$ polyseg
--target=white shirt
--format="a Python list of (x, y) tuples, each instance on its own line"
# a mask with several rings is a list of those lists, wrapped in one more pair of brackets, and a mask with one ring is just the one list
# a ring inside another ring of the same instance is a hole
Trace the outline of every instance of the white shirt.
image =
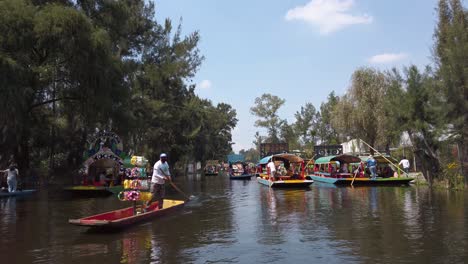
[(160, 159), (159, 161), (158, 161), (154, 164), (153, 171), (152, 179), (151, 181), (152, 183), (163, 184), (165, 183), (165, 177), (170, 175), (168, 162), (162, 163)]
[(404, 159), (400, 161), (399, 165), (402, 165), (404, 169), (405, 168), (410, 168), (410, 164), (409, 160), (405, 159)]
[(276, 170), (276, 169), (275, 165), (273, 161), (270, 161), (267, 165), (267, 166), (270, 170), (270, 172), (275, 172)]
[(7, 180), (16, 180), (16, 178), (19, 173), (18, 169), (13, 169), (15, 170), (6, 169), (8, 170), (4, 170), (3, 172), (7, 172)]

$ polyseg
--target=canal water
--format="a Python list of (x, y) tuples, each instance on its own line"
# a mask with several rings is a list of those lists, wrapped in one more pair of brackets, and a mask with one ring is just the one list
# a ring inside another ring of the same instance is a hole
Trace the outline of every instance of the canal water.
[[(196, 196), (185, 208), (172, 215), (134, 226), (116, 233), (102, 233), (90, 232), (85, 228), (69, 225), (68, 220), (123, 207), (129, 205), (113, 196), (101, 198), (70, 198), (58, 190), (44, 190), (31, 197), (0, 199), (0, 263), (157, 263), (468, 263), (468, 194), (464, 192), (454, 192), (431, 190), (426, 187), (337, 187), (315, 183), (308, 190), (272, 190), (253, 181), (231, 181), (225, 176), (212, 176), (190, 175), (174, 179), (176, 184), (187, 193)], [(167, 194), (172, 198), (183, 198), (168, 185)]]

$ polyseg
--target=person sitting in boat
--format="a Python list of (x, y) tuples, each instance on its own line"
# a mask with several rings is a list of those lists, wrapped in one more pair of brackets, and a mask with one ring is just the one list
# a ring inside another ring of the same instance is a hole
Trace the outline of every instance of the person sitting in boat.
[(108, 184), (108, 180), (106, 176), (106, 172), (104, 171), (102, 171), (99, 176), (99, 184), (102, 186), (107, 186)]
[(19, 172), (15, 163), (12, 163), (8, 169), (2, 171), (0, 172), (7, 173), (7, 178), (8, 192), (16, 192), (17, 188), (17, 177), (19, 177)]
[(343, 164), (340, 170), (341, 173), (349, 173), (348, 166), (348, 164), (347, 163), (343, 163)]

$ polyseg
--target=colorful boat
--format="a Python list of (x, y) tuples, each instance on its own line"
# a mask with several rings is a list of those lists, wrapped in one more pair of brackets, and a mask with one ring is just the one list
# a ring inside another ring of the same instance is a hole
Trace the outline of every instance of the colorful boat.
[(103, 195), (110, 195), (114, 193), (119, 193), (123, 189), (121, 183), (126, 172), (126, 168), (124, 162), (130, 163), (130, 160), (122, 150), (123, 146), (122, 142), (118, 136), (113, 132), (99, 131), (94, 135), (90, 135), (89, 146), (85, 154), (86, 158), (80, 171), (79, 179), (75, 179), (75, 182), (79, 181), (79, 185), (71, 186), (64, 188), (64, 190), (73, 194), (90, 196)]
[[(261, 184), (268, 186), (271, 188), (305, 188), (310, 186), (314, 181), (310, 179), (305, 179), (305, 165), (304, 160), (300, 157), (293, 154), (284, 153), (282, 154), (277, 154), (270, 156), (268, 156), (260, 160), (257, 166), (257, 181)], [(279, 174), (274, 180), (270, 176), (266, 165), (271, 161), (273, 161), (277, 167), (285, 168), (278, 170)]]
[(30, 189), (28, 190), (24, 190), (12, 192), (0, 192), (0, 198), (14, 197), (30, 195), (36, 192), (36, 190), (34, 189)]
[(233, 162), (228, 159), (229, 163), (229, 176), (231, 180), (250, 180), (252, 176), (254, 176), (255, 175), (251, 173), (251, 169), (249, 165), (245, 162), (241, 161), (235, 161)]
[(164, 208), (158, 210), (158, 202), (154, 202), (148, 207), (147, 207), (145, 212), (134, 213), (137, 209), (134, 207), (130, 207), (117, 210), (77, 219), (69, 219), (69, 223), (75, 225), (103, 229), (115, 229), (124, 228), (143, 221), (149, 221), (158, 217), (174, 212), (174, 211), (183, 207), (186, 201), (178, 200), (174, 200), (164, 199)]
[(79, 186), (75, 186), (65, 187), (64, 190), (71, 193), (76, 195), (91, 196), (104, 196), (108, 195), (117, 194), (123, 190), (124, 189), (122, 185), (112, 186), (107, 187), (105, 186), (82, 185), (81, 185)]
[(219, 161), (217, 160), (207, 160), (206, 163), (204, 170), (204, 175), (207, 176), (217, 176), (219, 173), (220, 166), (219, 165)]
[(342, 154), (344, 155), (321, 157), (315, 161), (314, 172), (306, 177), (315, 180), (315, 181), (339, 185), (358, 185), (396, 185), (409, 184), (414, 178), (392, 177), (385, 177), (382, 174), (374, 180), (369, 178), (366, 173), (365, 162), (358, 157), (350, 155)]

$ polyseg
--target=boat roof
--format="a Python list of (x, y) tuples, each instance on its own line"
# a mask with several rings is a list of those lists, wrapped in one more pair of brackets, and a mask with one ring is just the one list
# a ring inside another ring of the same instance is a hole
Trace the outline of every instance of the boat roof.
[(245, 160), (245, 159), (244, 155), (236, 154), (231, 154), (227, 156), (228, 162), (231, 163), (240, 162), (244, 162)]
[(318, 158), (315, 162), (315, 164), (322, 164), (329, 163), (335, 161), (337, 161), (341, 163), (349, 163), (347, 164), (354, 163), (360, 163), (361, 161), (360, 157), (344, 154), (343, 155), (333, 156), (329, 156)]
[(277, 154), (265, 157), (260, 160), (258, 164), (266, 164), (272, 159), (281, 159), (286, 160), (290, 162), (296, 163), (303, 162), (303, 159), (300, 157), (296, 155), (287, 153), (283, 153), (281, 154)]

